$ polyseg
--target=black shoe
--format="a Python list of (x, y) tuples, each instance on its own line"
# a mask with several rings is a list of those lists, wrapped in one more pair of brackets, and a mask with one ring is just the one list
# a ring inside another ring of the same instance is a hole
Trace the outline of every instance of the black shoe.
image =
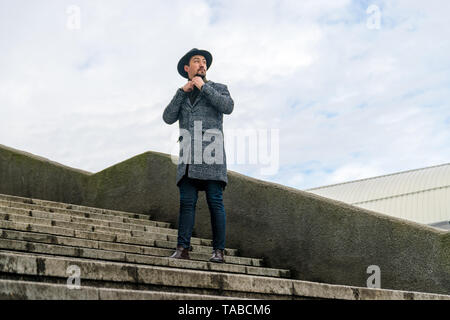
[(224, 250), (216, 249), (217, 250), (213, 250), (212, 256), (209, 261), (211, 262), (220, 263), (224, 263)]
[(189, 248), (184, 248), (183, 246), (179, 245), (176, 250), (170, 257), (170, 258), (183, 259), (189, 260), (190, 259), (189, 254)]

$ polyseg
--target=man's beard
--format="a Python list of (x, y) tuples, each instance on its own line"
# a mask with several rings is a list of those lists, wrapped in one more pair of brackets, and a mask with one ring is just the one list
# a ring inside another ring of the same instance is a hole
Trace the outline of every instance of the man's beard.
[(206, 76), (206, 71), (204, 74), (200, 74), (200, 72), (199, 72), (195, 75), (201, 77), (203, 80)]

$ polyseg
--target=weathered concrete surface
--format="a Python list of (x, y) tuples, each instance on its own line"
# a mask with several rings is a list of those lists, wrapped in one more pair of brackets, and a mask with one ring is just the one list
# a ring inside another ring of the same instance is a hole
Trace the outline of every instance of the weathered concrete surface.
[[(369, 276), (366, 272), (368, 266), (377, 265), (381, 269), (381, 288), (450, 294), (450, 234), (422, 225), (368, 211), (280, 185), (251, 178), (229, 171), (229, 183), (224, 194), (225, 207), (227, 215), (227, 246), (239, 249), (242, 256), (265, 257), (268, 266), (290, 270), (295, 278), (304, 280), (364, 287)], [(155, 152), (147, 152), (115, 165), (95, 174), (90, 175), (27, 156), (0, 147), (0, 192), (112, 209), (148, 214), (155, 220), (166, 221), (177, 227), (179, 204), (179, 195), (175, 182), (176, 166), (172, 162), (169, 155)], [(208, 209), (203, 191), (198, 200), (195, 235), (204, 238), (211, 238), (211, 229)]]
[(73, 258), (18, 253), (14, 252), (0, 252), (0, 272), (16, 275), (35, 276), (67, 280), (67, 268), (72, 265), (78, 266), (80, 270), (80, 282), (88, 281), (109, 282), (114, 282), (121, 286), (130, 283), (151, 285), (156, 288), (181, 288), (189, 290), (208, 290), (218, 295), (247, 297), (251, 298), (259, 294), (276, 296), (280, 299), (314, 298), (355, 300), (394, 299), (403, 300), (426, 299), (449, 300), (450, 296), (446, 295), (426, 294), (422, 293), (362, 288), (346, 286), (338, 286), (287, 279), (272, 278), (248, 275), (190, 270), (152, 266), (138, 265)]
[(80, 203), (83, 199), (83, 194), (89, 177), (92, 173), (68, 167), (45, 158), (22, 151), (11, 148), (0, 144), (0, 193), (10, 194), (27, 197), (34, 197), (44, 199), (57, 199), (57, 201), (69, 203)]
[[(177, 232), (175, 229), (160, 229), (156, 231), (147, 227), (143, 230), (122, 229), (113, 227), (94, 225), (88, 222), (82, 223), (60, 220), (59, 217), (45, 217), (43, 212), (38, 218), (34, 216), (35, 212), (31, 212), (33, 216), (29, 216), (27, 211), (24, 212), (4, 213), (2, 207), (0, 207), (0, 222), (3, 220), (20, 223), (53, 227), (55, 226), (71, 230), (76, 230), (88, 232), (98, 232), (107, 233), (113, 236), (123, 235), (140, 236), (144, 236), (149, 238), (154, 237), (161, 237), (161, 235), (165, 235), (172, 240), (176, 236), (172, 233), (168, 234), (168, 230)], [(176, 249), (176, 241), (170, 241), (166, 240), (154, 239), (155, 246), (172, 249)], [(210, 246), (205, 246), (201, 244), (193, 245), (192, 246), (195, 252), (211, 253), (213, 248)], [(225, 248), (225, 255), (237, 255), (237, 249)]]
[[(148, 255), (144, 247), (127, 246), (130, 248), (119, 247), (119, 248), (111, 246), (118, 245), (109, 243), (111, 247), (102, 245), (100, 249), (79, 247), (72, 245), (55, 244), (50, 242), (59, 242), (60, 237), (49, 237), (45, 238), (39, 234), (33, 234), (26, 232), (20, 234), (12, 232), (8, 230), (3, 230), (0, 239), (0, 250), (15, 251), (71, 257), (130, 263), (179, 268), (244, 274), (288, 278), (289, 276), (289, 271), (270, 268), (249, 266), (228, 263), (218, 264), (207, 261), (170, 259), (166, 256), (160, 256)], [(139, 250), (132, 250), (135, 248)]]
[(129, 224), (150, 225), (165, 228), (169, 228), (172, 226), (168, 223), (150, 220), (148, 219), (149, 215), (135, 215), (131, 217), (129, 212), (128, 215), (120, 215), (117, 213), (105, 209), (102, 213), (95, 212), (91, 212), (89, 207), (70, 205), (71, 209), (63, 208), (56, 206), (61, 203), (44, 200), (39, 200), (35, 199), (31, 200), (28, 198), (0, 194), (0, 207), (7, 207), (27, 209), (35, 211), (42, 211), (51, 213), (55, 212), (59, 214), (81, 217), (99, 220), (105, 220)]
[[(66, 245), (76, 246), (80, 248), (100, 248), (105, 245), (104, 243), (108, 243), (118, 244), (118, 246), (110, 246), (107, 248), (125, 252), (138, 250), (143, 254), (148, 255), (169, 257), (173, 252), (174, 245), (169, 248), (165, 245), (161, 247), (161, 241), (151, 239), (149, 236), (157, 238), (168, 236), (161, 234), (149, 234), (144, 237), (139, 236), (119, 235), (107, 233), (99, 233), (82, 231), (52, 226), (41, 225), (0, 220), (0, 238), (11, 239), (12, 232), (18, 233), (23, 232), (27, 232), (27, 237), (22, 240), (31, 239), (34, 241), (46, 243), (56, 243)], [(257, 267), (263, 266), (263, 259), (226, 255), (226, 262), (228, 263), (245, 265)], [(191, 259), (203, 261), (209, 261), (212, 252), (205, 253), (196, 251), (194, 246), (190, 254)], [(33, 236), (34, 233), (39, 234), (38, 239)], [(120, 246), (120, 244), (127, 244), (132, 246)], [(139, 246), (137, 250), (134, 245)]]
[(231, 300), (236, 298), (209, 295), (189, 294), (152, 291), (131, 290), (104, 288), (99, 288), (86, 286), (82, 286), (78, 289), (70, 289), (67, 285), (48, 283), (41, 283), (28, 281), (0, 280), (0, 300), (219, 300)]

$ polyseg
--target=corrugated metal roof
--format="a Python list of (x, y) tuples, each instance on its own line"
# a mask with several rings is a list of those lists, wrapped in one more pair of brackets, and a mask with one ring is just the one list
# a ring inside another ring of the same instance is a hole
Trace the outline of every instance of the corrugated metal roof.
[(428, 224), (450, 219), (450, 164), (444, 164), (442, 165), (407, 171), (376, 177), (320, 187), (305, 190), (312, 193), (375, 211), (421, 223)]
[(445, 221), (441, 222), (432, 224), (430, 225), (444, 230), (450, 230), (450, 221)]

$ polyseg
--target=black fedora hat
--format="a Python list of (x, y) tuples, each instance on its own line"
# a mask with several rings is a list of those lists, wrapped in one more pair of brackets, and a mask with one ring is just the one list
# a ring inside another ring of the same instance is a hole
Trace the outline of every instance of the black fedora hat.
[(192, 56), (199, 55), (203, 56), (206, 60), (207, 65), (207, 69), (209, 69), (213, 59), (211, 53), (205, 50), (201, 50), (197, 48), (193, 48), (180, 59), (177, 66), (178, 71), (181, 76), (188, 79), (188, 73), (184, 70), (184, 66), (189, 64), (189, 62)]

